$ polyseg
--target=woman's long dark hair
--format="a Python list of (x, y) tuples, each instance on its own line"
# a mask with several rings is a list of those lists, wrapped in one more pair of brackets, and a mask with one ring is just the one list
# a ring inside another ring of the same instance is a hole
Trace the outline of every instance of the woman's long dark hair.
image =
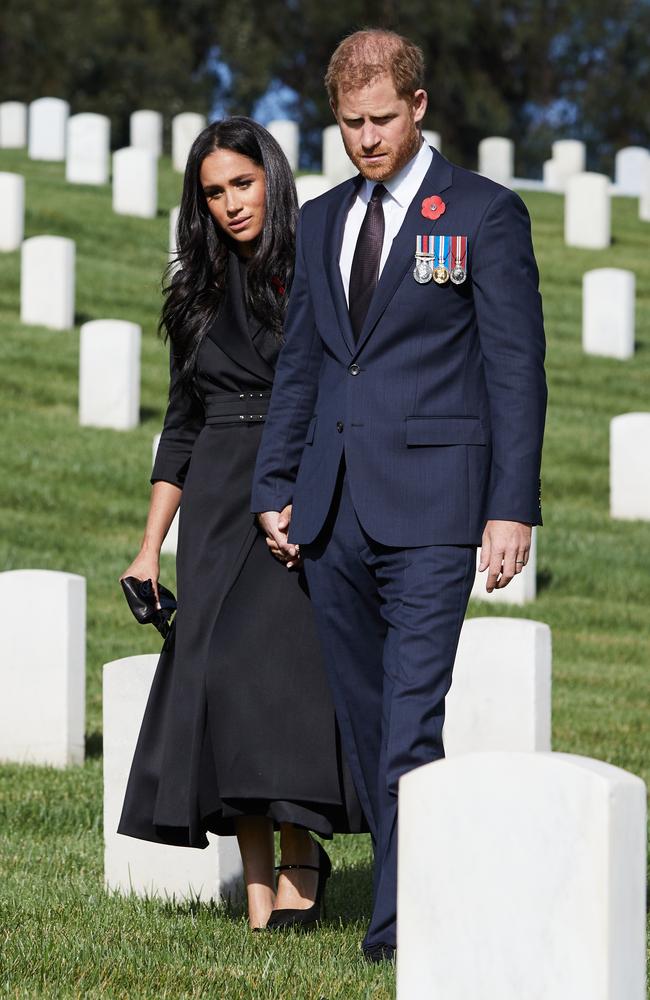
[(226, 289), (228, 250), (237, 248), (235, 244), (211, 218), (200, 180), (201, 165), (206, 156), (218, 149), (230, 150), (247, 157), (263, 168), (265, 173), (265, 221), (247, 268), (248, 307), (257, 318), (280, 339), (294, 265), (296, 220), (298, 208), (294, 180), (288, 162), (276, 140), (259, 124), (246, 117), (232, 117), (211, 124), (202, 131), (193, 143), (187, 160), (177, 230), (177, 253), (165, 274), (173, 276), (164, 289), (165, 298), (159, 326), (160, 333), (169, 338), (182, 381), (189, 388), (194, 385), (198, 350)]

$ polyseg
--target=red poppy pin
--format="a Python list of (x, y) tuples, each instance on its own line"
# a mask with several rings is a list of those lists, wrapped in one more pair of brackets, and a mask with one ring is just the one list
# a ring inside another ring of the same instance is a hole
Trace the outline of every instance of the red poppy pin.
[(446, 210), (446, 205), (439, 195), (434, 195), (424, 199), (422, 203), (421, 213), (423, 217), (433, 220), (437, 220)]
[(285, 294), (285, 288), (280, 279), (276, 276), (272, 276), (271, 281), (277, 292), (281, 296)]

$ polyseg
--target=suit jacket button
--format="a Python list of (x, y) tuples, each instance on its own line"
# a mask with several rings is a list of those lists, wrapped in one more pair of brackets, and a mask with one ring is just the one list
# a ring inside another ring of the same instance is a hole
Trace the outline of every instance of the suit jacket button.
[(358, 375), (360, 371), (360, 367), (355, 363), (354, 363), (350, 365), (348, 370), (350, 374), (354, 376)]
[(342, 433), (344, 429), (344, 425), (342, 421), (337, 421), (336, 425), (336, 429), (338, 433)]

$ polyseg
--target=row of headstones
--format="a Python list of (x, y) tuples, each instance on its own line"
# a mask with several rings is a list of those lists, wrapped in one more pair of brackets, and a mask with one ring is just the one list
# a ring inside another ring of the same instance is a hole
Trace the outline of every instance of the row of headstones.
[[(579, 140), (563, 139), (552, 142), (550, 159), (543, 163), (543, 187), (548, 191), (563, 192), (571, 178), (586, 171), (586, 144)], [(615, 156), (615, 177), (613, 186), (616, 193), (634, 196), (650, 195), (648, 190), (650, 153), (645, 147), (632, 146), (619, 149)], [(518, 184), (514, 174), (514, 160), (515, 148), (513, 140), (503, 137), (490, 136), (480, 141), (478, 149), (478, 172), (508, 187)]]
[[(69, 103), (58, 98), (43, 97), (28, 105), (12, 101), (0, 103), (0, 148), (27, 148), (30, 159), (56, 162), (66, 160), (66, 179), (72, 183), (103, 184), (107, 182), (110, 148), (110, 120), (104, 115), (93, 113), (81, 113), (71, 116)], [(158, 158), (163, 153), (163, 115), (158, 112), (144, 109), (133, 112), (130, 117), (130, 147), (148, 151)], [(172, 161), (174, 169), (183, 172), (192, 141), (206, 125), (206, 116), (191, 112), (182, 112), (171, 119)]]
[[(400, 782), (398, 909), (398, 997), (406, 1000), (440, 994), (451, 999), (478, 996), (517, 1000), (533, 994), (561, 1000), (640, 1000), (645, 994), (645, 787), (641, 779), (599, 761), (551, 752), (551, 634), (547, 625), (522, 619), (480, 618), (464, 622), (447, 705), (444, 739), (447, 759), (414, 770)], [(0, 759), (63, 766), (83, 760), (84, 706), (85, 580), (69, 574), (31, 570), (0, 573), (0, 599), (7, 612), (0, 661)], [(206, 851), (171, 847), (124, 837), (116, 832), (131, 761), (157, 661), (156, 654), (124, 658), (103, 666), (105, 886), (111, 891), (166, 898), (224, 899), (241, 893), (241, 863), (235, 838), (212, 838)], [(40, 631), (27, 628), (24, 610), (36, 600), (46, 616)]]
[[(561, 190), (565, 193), (564, 218), (564, 238), (567, 246), (590, 249), (604, 249), (611, 245), (611, 195), (615, 192), (639, 196), (639, 216), (642, 221), (650, 221), (650, 152), (637, 146), (619, 151), (616, 160), (617, 185), (613, 188), (607, 175), (584, 171), (584, 144), (571, 140), (560, 140), (553, 146), (570, 151), (579, 146), (583, 155), (576, 157), (575, 167), (581, 160), (582, 168), (569, 171), (569, 156), (562, 158), (558, 153), (558, 161), (563, 167)], [(479, 172), (509, 186), (513, 186), (513, 178), (509, 171), (514, 152), (510, 139), (484, 139), (491, 156), (483, 155), (479, 165)], [(547, 190), (560, 190), (560, 188), (547, 186)], [(503, 158), (501, 163), (498, 154)]]
[[(33, 102), (29, 107), (18, 102), (0, 103), (0, 148), (17, 148), (27, 144), (27, 120), (29, 115), (29, 154), (32, 159), (60, 160), (67, 159), (66, 177), (73, 182), (102, 184), (107, 182), (110, 141), (110, 124), (107, 117), (92, 113), (83, 113), (69, 117), (69, 104), (61, 99), (46, 97)], [(650, 220), (650, 152), (642, 147), (625, 147), (616, 153), (614, 190), (618, 193), (641, 196), (640, 217)], [(322, 135), (322, 175), (310, 175), (300, 187), (309, 187), (310, 198), (356, 173), (345, 152), (337, 124), (324, 128)], [(543, 165), (544, 188), (553, 191), (564, 191), (571, 177), (585, 172), (586, 145), (578, 140), (558, 140), (552, 144), (552, 156)], [(483, 139), (478, 146), (478, 172), (507, 186), (514, 184), (514, 142), (504, 137), (491, 136)], [(144, 109), (133, 112), (130, 121), (130, 147), (148, 151), (158, 158), (162, 152), (163, 116), (159, 112)], [(206, 123), (205, 116), (186, 111), (172, 118), (172, 159), (175, 170), (183, 171), (191, 142)], [(294, 171), (298, 170), (299, 152), (299, 128), (296, 122), (280, 119), (269, 122), (268, 129), (278, 141)], [(425, 129), (424, 135), (429, 144), (440, 150), (440, 135)]]

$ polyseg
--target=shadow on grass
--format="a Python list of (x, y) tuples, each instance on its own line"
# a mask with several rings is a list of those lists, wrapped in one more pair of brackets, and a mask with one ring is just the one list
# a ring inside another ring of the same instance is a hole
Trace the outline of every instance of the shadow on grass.
[(87, 313), (81, 312), (75, 312), (74, 319), (74, 324), (80, 326), (96, 318)]
[(326, 918), (328, 923), (339, 923), (346, 924), (356, 922), (367, 922), (370, 918), (372, 907), (372, 867), (368, 864), (351, 867), (347, 867), (339, 871), (334, 871), (328, 886), (326, 896)]
[(543, 570), (539, 572), (538, 571), (536, 580), (538, 593), (548, 589), (551, 587), (553, 580), (553, 574), (547, 570)]
[(139, 413), (140, 418), (140, 422), (142, 423), (154, 418), (158, 418), (160, 421), (160, 409), (155, 409), (151, 407), (141, 407)]
[[(323, 924), (336, 926), (368, 921), (371, 915), (372, 893), (372, 871), (370, 865), (362, 865), (333, 872), (332, 876), (327, 885)], [(241, 921), (246, 912), (245, 899), (243, 895), (235, 890), (231, 896), (219, 903), (211, 900), (187, 899), (181, 903), (166, 901), (163, 905), (163, 911), (169, 917), (177, 918), (181, 914), (194, 916), (209, 914), (237, 922)]]
[(103, 737), (102, 733), (98, 731), (94, 731), (94, 732), (86, 734), (85, 741), (85, 757), (88, 759), (97, 759), (103, 757)]

